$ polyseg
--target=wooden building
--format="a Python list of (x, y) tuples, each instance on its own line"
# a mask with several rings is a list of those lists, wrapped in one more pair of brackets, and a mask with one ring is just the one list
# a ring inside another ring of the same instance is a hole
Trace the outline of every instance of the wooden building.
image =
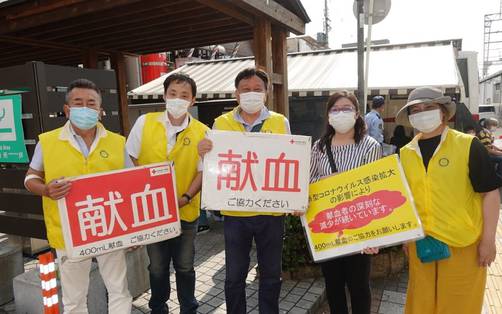
[[(119, 130), (126, 136), (130, 128), (126, 89), (125, 56), (159, 52), (246, 40), (253, 40), (256, 65), (264, 68), (272, 77), (273, 101), (269, 103), (272, 110), (288, 114), (287, 40), (288, 33), (303, 34), (309, 18), (299, 0), (9, 0), (0, 2), (0, 69), (25, 64), (30, 61), (40, 61), (47, 64), (96, 68), (99, 60), (110, 59), (114, 70), (117, 83), (115, 92), (118, 96), (118, 115), (120, 119)], [(45, 230), (41, 216), (42, 211), (40, 198), (25, 192), (23, 180), (28, 164), (0, 164), (0, 232), (45, 238)], [(23, 128), (31, 127), (33, 135), (47, 131), (54, 127), (43, 123), (48, 110), (38, 109), (41, 117), (23, 121)], [(34, 63), (30, 71), (42, 68), (39, 63)], [(65, 86), (46, 86), (56, 91)], [(8, 82), (11, 77), (3, 77), (1, 82)], [(36, 110), (27, 108), (28, 104), (23, 104), (23, 110)], [(14, 81), (17, 72), (10, 71)], [(33, 95), (34, 102), (40, 106), (40, 102)], [(0, 90), (8, 88), (0, 83)]]

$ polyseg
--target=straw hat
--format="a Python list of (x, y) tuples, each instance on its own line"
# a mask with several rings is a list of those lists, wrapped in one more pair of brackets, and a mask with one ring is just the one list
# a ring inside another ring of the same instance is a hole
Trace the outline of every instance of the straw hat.
[(416, 104), (425, 103), (435, 103), (444, 105), (448, 112), (447, 120), (451, 119), (455, 114), (456, 108), (456, 104), (451, 101), (451, 97), (443, 95), (440, 89), (432, 87), (420, 87), (413, 90), (409, 95), (407, 102), (399, 111), (396, 116), (396, 124), (407, 126), (411, 126), (408, 115), (408, 108)]

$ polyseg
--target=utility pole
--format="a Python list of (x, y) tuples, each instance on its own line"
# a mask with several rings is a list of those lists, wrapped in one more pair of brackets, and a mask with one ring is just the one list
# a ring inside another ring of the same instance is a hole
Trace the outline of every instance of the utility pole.
[(329, 32), (331, 29), (329, 16), (328, 5), (328, 0), (325, 0), (324, 3), (324, 8), (323, 27), (323, 31), (325, 35), (325, 38), (326, 46), (328, 46), (329, 40)]
[(366, 46), (366, 57), (365, 68), (364, 85), (364, 89), (363, 104), (361, 104), (364, 108), (362, 112), (366, 115), (367, 109), (367, 100), (368, 90), (369, 68), (370, 61), (371, 39), (371, 35), (373, 19), (374, 1), (375, 0), (369, 0), (368, 17), (368, 28)]
[[(360, 107), (360, 113), (366, 113), (366, 96), (369, 67), (369, 60), (371, 41), (371, 28), (373, 24), (376, 24), (383, 20), (390, 11), (391, 4), (391, 0), (354, 0), (353, 11), (357, 21), (357, 71), (358, 77), (357, 96)], [(364, 24), (368, 25), (367, 57), (366, 64), (366, 71), (364, 71)], [(366, 72), (366, 78), (364, 77)]]
[(363, 0), (357, 0), (357, 61), (358, 84), (357, 97), (360, 107), (360, 112), (365, 112), (364, 103), (365, 105), (364, 96), (364, 35), (364, 14), (363, 7), (364, 3)]

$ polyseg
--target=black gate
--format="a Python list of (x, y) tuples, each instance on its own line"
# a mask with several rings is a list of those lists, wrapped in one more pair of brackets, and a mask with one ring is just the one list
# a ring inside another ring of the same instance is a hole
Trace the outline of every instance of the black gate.
[[(28, 155), (31, 160), (39, 134), (62, 126), (66, 121), (63, 111), (64, 99), (68, 84), (72, 81), (79, 78), (85, 78), (95, 82), (102, 92), (104, 114), (102, 122), (111, 131), (120, 132), (119, 109), (116, 80), (114, 71), (89, 69), (49, 65), (39, 62), (30, 62), (23, 65), (9, 67), (0, 69), (0, 94), (22, 94), (22, 123)], [(41, 197), (32, 194), (24, 188), (24, 177), (29, 165), (28, 163), (0, 163), (0, 232), (4, 233), (36, 238), (46, 239), (46, 232), (42, 214), (42, 206)]]

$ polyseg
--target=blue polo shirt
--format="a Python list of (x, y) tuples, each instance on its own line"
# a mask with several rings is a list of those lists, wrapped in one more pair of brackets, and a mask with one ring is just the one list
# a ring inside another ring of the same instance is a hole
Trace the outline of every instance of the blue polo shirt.
[(372, 137), (376, 140), (381, 144), (383, 143), (384, 139), (383, 131), (384, 129), (384, 124), (383, 120), (378, 112), (374, 110), (373, 110), (366, 114), (365, 119), (366, 124), (368, 129), (368, 135)]

